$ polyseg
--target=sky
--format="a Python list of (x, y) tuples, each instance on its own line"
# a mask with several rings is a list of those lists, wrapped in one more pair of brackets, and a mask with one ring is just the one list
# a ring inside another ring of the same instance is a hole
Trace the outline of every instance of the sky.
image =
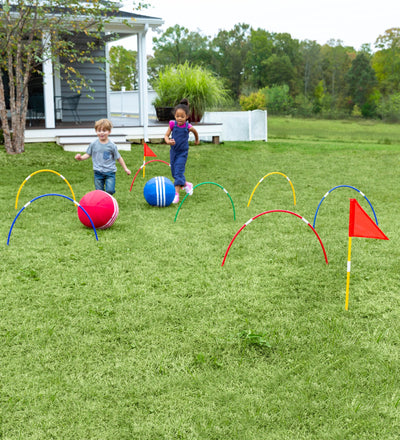
[[(166, 22), (161, 28), (163, 32), (169, 27), (178, 24), (187, 28), (192, 31), (198, 31), (205, 35), (213, 37), (222, 29), (229, 30), (239, 23), (246, 23), (256, 29), (261, 28), (269, 32), (288, 33), (294, 38), (300, 40), (313, 40), (322, 45), (331, 39), (341, 40), (343, 45), (352, 46), (357, 50), (365, 43), (369, 43), (374, 50), (374, 41), (388, 29), (395, 27), (400, 27), (400, 0), (244, 0), (146, 0), (152, 6), (139, 12), (141, 14), (161, 18)], [(136, 49), (136, 37), (123, 40), (118, 43), (130, 49)], [(157, 35), (154, 31), (148, 31), (147, 53), (152, 53), (152, 38)], [(125, 5), (124, 10), (133, 11)], [(122, 2), (128, 6), (128, 1)]]

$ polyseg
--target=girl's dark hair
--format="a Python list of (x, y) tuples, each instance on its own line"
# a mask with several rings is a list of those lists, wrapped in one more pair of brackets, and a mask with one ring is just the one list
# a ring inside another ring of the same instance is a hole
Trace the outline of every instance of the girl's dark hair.
[(189, 101), (185, 98), (181, 100), (179, 104), (175, 107), (174, 112), (174, 113), (179, 109), (183, 109), (187, 116), (191, 115), (190, 114), (189, 103)]

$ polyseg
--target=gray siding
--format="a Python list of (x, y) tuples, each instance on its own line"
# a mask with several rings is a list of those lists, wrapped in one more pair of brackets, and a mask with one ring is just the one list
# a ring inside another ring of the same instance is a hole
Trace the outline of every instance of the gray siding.
[[(77, 109), (78, 114), (81, 122), (88, 121), (95, 121), (99, 119), (107, 117), (107, 99), (106, 90), (107, 86), (106, 75), (106, 63), (93, 63), (88, 62), (83, 64), (74, 63), (70, 65), (86, 77), (84, 78), (91, 80), (91, 86), (95, 91), (91, 92), (87, 89), (82, 91), (80, 100)], [(61, 80), (61, 93), (63, 97), (74, 95), (77, 94), (70, 90), (68, 85), (65, 80)], [(63, 110), (62, 122), (74, 122), (74, 116), (70, 110)], [(104, 56), (105, 54), (104, 48), (101, 48), (94, 52), (94, 56)], [(90, 98), (86, 95), (90, 95), (93, 99)]]

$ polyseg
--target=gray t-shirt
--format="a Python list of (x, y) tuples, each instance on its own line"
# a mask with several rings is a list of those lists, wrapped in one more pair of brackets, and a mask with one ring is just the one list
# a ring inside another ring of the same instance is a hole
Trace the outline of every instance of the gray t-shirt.
[(93, 170), (105, 173), (108, 172), (116, 172), (117, 170), (115, 161), (121, 157), (116, 145), (110, 140), (105, 144), (103, 144), (97, 139), (91, 143), (87, 149), (86, 153), (92, 157), (93, 166)]

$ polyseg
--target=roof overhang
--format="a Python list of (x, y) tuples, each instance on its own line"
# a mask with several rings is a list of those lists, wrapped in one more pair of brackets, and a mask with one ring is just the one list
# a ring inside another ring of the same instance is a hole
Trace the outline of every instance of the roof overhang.
[[(128, 12), (120, 10), (111, 16), (108, 16), (105, 24), (104, 25), (104, 29), (106, 33), (122, 34), (125, 36), (134, 35), (148, 30), (148, 28), (155, 29), (164, 24), (164, 20), (160, 18), (142, 15)], [(17, 20), (19, 16), (18, 11), (15, 5), (12, 5), (11, 14)], [(54, 16), (63, 17), (63, 12), (60, 8), (56, 8), (54, 12)], [(78, 16), (80, 15), (74, 17), (77, 21), (84, 20), (84, 16)]]
[(124, 36), (133, 35), (147, 31), (149, 27), (154, 30), (164, 24), (163, 20), (159, 18), (134, 15), (130, 17), (124, 16), (122, 17), (116, 16), (112, 18), (109, 22), (105, 24), (105, 31), (112, 33), (124, 34)]

